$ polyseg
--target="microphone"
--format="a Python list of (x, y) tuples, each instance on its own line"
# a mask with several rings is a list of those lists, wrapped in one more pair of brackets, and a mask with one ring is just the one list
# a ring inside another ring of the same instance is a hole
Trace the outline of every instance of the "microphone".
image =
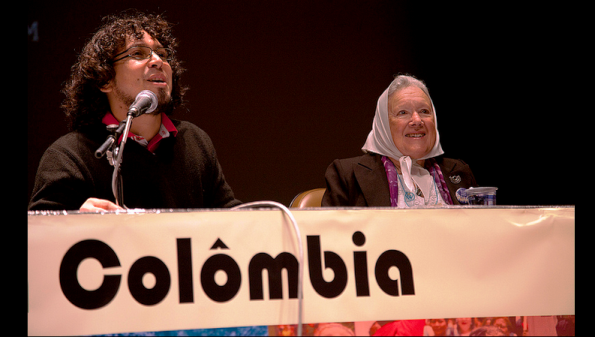
[(106, 126), (106, 128), (111, 134), (107, 138), (105, 142), (97, 149), (95, 153), (95, 157), (99, 159), (105, 155), (107, 151), (111, 149), (112, 146), (115, 142), (116, 137), (120, 135), (123, 131), (126, 123), (123, 121), (118, 124), (111, 124)]
[(130, 105), (126, 120), (121, 121), (119, 125), (108, 125), (107, 128), (112, 134), (108, 136), (106, 140), (95, 152), (95, 158), (102, 158), (113, 145), (117, 137), (124, 132), (124, 138), (122, 142), (122, 148), (125, 143), (132, 119), (137, 117), (145, 113), (151, 113), (157, 108), (158, 104), (157, 96), (151, 90), (142, 90), (136, 97), (135, 101)]
[(135, 100), (133, 104), (129, 108), (128, 115), (132, 115), (133, 118), (137, 117), (145, 113), (151, 113), (157, 108), (158, 102), (157, 96), (152, 91), (148, 90), (143, 90), (137, 95)]

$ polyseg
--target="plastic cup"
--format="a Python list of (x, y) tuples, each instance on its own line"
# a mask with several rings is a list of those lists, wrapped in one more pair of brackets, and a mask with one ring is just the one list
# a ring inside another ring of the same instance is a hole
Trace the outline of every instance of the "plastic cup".
[(470, 205), (485, 205), (487, 206), (496, 205), (496, 192), (498, 188), (494, 187), (479, 187), (475, 188), (470, 188), (465, 191), (467, 196), (469, 206)]

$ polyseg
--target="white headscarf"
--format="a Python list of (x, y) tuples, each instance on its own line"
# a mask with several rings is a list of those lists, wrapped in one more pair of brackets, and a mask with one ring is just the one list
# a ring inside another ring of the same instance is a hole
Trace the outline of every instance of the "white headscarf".
[(432, 102), (432, 107), (434, 114), (434, 121), (436, 136), (436, 140), (434, 145), (430, 152), (422, 158), (418, 158), (414, 161), (408, 156), (404, 156), (397, 148), (393, 141), (388, 118), (388, 87), (383, 93), (378, 100), (372, 128), (362, 149), (365, 152), (371, 152), (399, 160), (404, 183), (409, 191), (415, 192), (414, 181), (419, 186), (423, 193), (425, 198), (429, 198), (432, 185), (432, 178), (429, 172), (416, 162), (419, 160), (427, 159), (438, 156), (444, 153), (440, 144), (440, 139), (437, 127), (437, 119), (435, 107)]

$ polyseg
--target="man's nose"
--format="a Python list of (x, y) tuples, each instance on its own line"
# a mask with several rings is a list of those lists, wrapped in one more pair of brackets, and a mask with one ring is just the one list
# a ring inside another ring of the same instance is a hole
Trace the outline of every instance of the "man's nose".
[(150, 66), (153, 67), (161, 68), (163, 61), (161, 58), (155, 51), (151, 50), (151, 55), (149, 59)]

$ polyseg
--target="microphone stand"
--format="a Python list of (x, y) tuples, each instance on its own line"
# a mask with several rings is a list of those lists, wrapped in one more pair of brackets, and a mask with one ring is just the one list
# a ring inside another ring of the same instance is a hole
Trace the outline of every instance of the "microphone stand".
[[(107, 152), (108, 161), (114, 168), (111, 185), (116, 204), (121, 207), (126, 208), (123, 201), (123, 180), (121, 174), (121, 167), (124, 149), (125, 147), (133, 118), (137, 117), (144, 113), (149, 113), (154, 111), (158, 105), (158, 100), (156, 95), (149, 90), (143, 90), (137, 95), (135, 100), (129, 108), (125, 122), (122, 120), (118, 126), (112, 125), (107, 126), (108, 131), (115, 133), (109, 136), (103, 144), (96, 150), (95, 155), (99, 159)], [(118, 147), (117, 140), (122, 132), (122, 140)]]
[(127, 139), (133, 117), (133, 113), (129, 112), (126, 119), (125, 124), (123, 135), (119, 147), (115, 148), (116, 159), (114, 162), (114, 169), (112, 177), (112, 191), (114, 195), (116, 203), (119, 206), (126, 208), (123, 201), (123, 182), (121, 174), (121, 167), (124, 149)]
[[(121, 207), (126, 208), (123, 201), (123, 180), (121, 174), (121, 168), (124, 148), (126, 143), (131, 125), (134, 110), (128, 113), (126, 120), (121, 121), (118, 125), (110, 125), (106, 126), (108, 131), (112, 132), (112, 134), (108, 136), (105, 142), (96, 150), (95, 154), (96, 158), (100, 158), (107, 154), (107, 158), (110, 165), (114, 166), (114, 170), (112, 176), (112, 192), (115, 198), (116, 204)], [(118, 146), (116, 141), (121, 136), (119, 135), (123, 134), (122, 140)]]

